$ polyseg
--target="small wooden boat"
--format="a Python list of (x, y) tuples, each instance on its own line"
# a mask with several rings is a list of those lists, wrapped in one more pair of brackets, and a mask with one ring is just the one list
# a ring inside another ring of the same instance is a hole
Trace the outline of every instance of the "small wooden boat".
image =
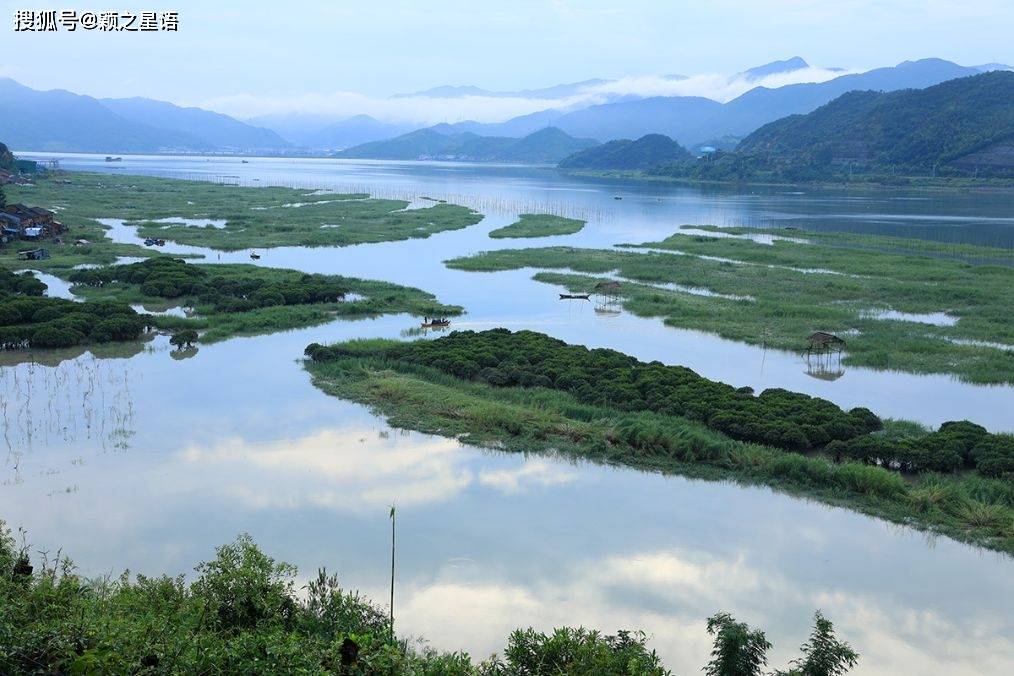
[(108, 156), (105, 158), (105, 162), (118, 162), (122, 161), (122, 157), (116, 157)]
[(624, 199), (620, 196), (614, 196), (613, 200), (621, 200)]
[(578, 294), (560, 293), (559, 295), (560, 299), (575, 299), (590, 300), (590, 293)]
[(259, 254), (255, 252), (251, 252), (249, 255), (251, 259), (257, 260), (261, 258)]
[(424, 328), (429, 328), (446, 327), (450, 325), (450, 320), (445, 318), (434, 318), (424, 317), (424, 320), (421, 325)]

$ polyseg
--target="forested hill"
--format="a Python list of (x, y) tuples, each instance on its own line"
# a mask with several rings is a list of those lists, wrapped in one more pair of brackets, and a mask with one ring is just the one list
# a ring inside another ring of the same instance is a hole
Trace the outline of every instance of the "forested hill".
[(654, 170), (653, 173), (679, 175), (714, 180), (782, 179), (787, 180), (822, 180), (844, 178), (860, 174), (923, 176), (1014, 177), (1014, 72), (996, 71), (970, 77), (955, 79), (924, 89), (884, 93), (867, 91), (848, 93), (806, 115), (793, 115), (768, 124), (746, 137), (733, 152)]
[(663, 164), (692, 160), (691, 154), (677, 142), (667, 136), (659, 134), (648, 134), (636, 140), (621, 139), (613, 141), (578, 152), (566, 158), (559, 164), (560, 168), (575, 170), (613, 170), (644, 171)]
[(338, 157), (373, 159), (404, 160), (430, 159), (441, 160), (511, 162), (524, 163), (556, 163), (575, 152), (597, 144), (595, 140), (574, 138), (556, 128), (548, 127), (522, 138), (482, 136), (470, 132), (447, 134), (431, 129), (422, 129), (388, 140), (366, 143), (341, 152)]
[(0, 169), (9, 170), (14, 166), (14, 156), (6, 145), (2, 142), (0, 142)]

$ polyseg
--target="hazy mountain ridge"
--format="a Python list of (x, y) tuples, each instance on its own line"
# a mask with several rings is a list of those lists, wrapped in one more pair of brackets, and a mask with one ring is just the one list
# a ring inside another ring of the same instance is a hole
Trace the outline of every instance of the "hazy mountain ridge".
[(0, 134), (11, 147), (35, 150), (78, 152), (153, 152), (165, 149), (184, 150), (211, 150), (208, 144), (194, 136), (182, 131), (166, 130), (128, 120), (116, 114), (91, 97), (74, 94), (64, 90), (36, 91), (9, 79), (0, 79)]
[(733, 152), (657, 169), (653, 173), (713, 180), (749, 180), (763, 178), (778, 180), (820, 180), (846, 178), (855, 174), (900, 174), (943, 176), (1014, 176), (1014, 72), (996, 71), (952, 80), (923, 89), (912, 89), (892, 92), (852, 91), (805, 115), (793, 115), (765, 125), (745, 138)]
[(795, 56), (788, 59), (775, 61), (748, 69), (739, 74), (743, 77), (749, 80), (757, 80), (771, 75), (796, 71), (810, 67), (808, 63), (799, 56)]
[(148, 99), (113, 99), (101, 100), (63, 90), (38, 91), (3, 77), (0, 81), (0, 134), (12, 147), (35, 150), (74, 152), (151, 152), (168, 151), (201, 152), (266, 148), (281, 149), (289, 144), (269, 130), (255, 128), (224, 115), (194, 108), (182, 108), (172, 104)]
[(634, 101), (598, 105), (562, 115), (553, 124), (571, 135), (605, 139), (636, 138), (646, 134), (657, 133), (670, 136), (686, 147), (706, 140), (730, 135), (743, 136), (765, 124), (791, 114), (807, 113), (848, 91), (873, 89), (885, 91), (932, 86), (946, 80), (980, 73), (977, 68), (964, 67), (939, 59), (926, 59), (858, 74), (845, 75), (819, 83), (792, 84), (773, 89), (757, 87), (724, 104), (704, 97), (655, 97)]
[(136, 97), (123, 99), (99, 99), (99, 103), (122, 117), (131, 121), (164, 129), (181, 131), (200, 139), (211, 148), (240, 150), (287, 148), (291, 144), (271, 130), (246, 124), (226, 115), (193, 107), (181, 107), (170, 103), (144, 98)]
[(513, 91), (497, 91), (485, 89), (474, 85), (443, 85), (417, 92), (395, 95), (395, 98), (425, 97), (434, 98), (461, 98), (467, 96), (478, 96), (498, 98), (519, 98), (556, 99), (574, 95), (588, 88), (597, 86), (610, 82), (610, 80), (598, 78), (593, 78), (577, 82), (559, 84), (541, 88), (517, 90)]
[[(536, 89), (497, 92), (470, 86), (432, 88), (416, 95), (461, 98), (471, 96), (524, 96), (558, 106), (492, 123), (469, 120), (432, 126), (433, 130), (445, 136), (467, 133), (492, 138), (522, 138), (552, 126), (577, 139), (636, 139), (649, 134), (667, 135), (684, 146), (694, 148), (718, 139), (742, 138), (763, 125), (790, 114), (807, 113), (851, 90), (892, 90), (927, 87), (946, 80), (1009, 67), (999, 63), (965, 67), (939, 59), (926, 59), (856, 74), (842, 75), (829, 80), (769, 88), (760, 85), (725, 103), (701, 96), (649, 96), (606, 91), (620, 80), (592, 79)], [(389, 122), (364, 114), (343, 118), (313, 113), (287, 113), (266, 115), (243, 121), (218, 113), (145, 98), (98, 99), (61, 90), (36, 91), (8, 79), (0, 79), (0, 132), (13, 147), (38, 150), (97, 152), (317, 152), (341, 150), (402, 136), (418, 126), (402, 122)], [(799, 56), (747, 69), (729, 78), (729, 82), (777, 82), (811, 66)], [(587, 97), (568, 100), (563, 97), (605, 86), (591, 98), (610, 101), (589, 106)], [(440, 150), (441, 142), (433, 139), (419, 146), (433, 149), (436, 155), (454, 154), (453, 148)], [(685, 77), (674, 75), (654, 79), (681, 81)]]

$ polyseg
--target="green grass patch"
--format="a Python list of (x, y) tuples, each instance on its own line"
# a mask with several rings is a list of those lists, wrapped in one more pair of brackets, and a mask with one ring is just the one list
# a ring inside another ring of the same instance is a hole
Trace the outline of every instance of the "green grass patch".
[[(466, 207), (443, 203), (420, 209), (406, 209), (410, 203), (402, 200), (374, 199), (364, 194), (338, 194), (282, 187), (248, 187), (153, 177), (73, 172), (52, 178), (40, 178), (33, 187), (15, 186), (8, 191), (8, 202), (21, 202), (58, 211), (58, 218), (70, 227), (68, 239), (85, 238), (98, 245), (103, 229), (94, 219), (115, 218), (139, 225), (138, 235), (163, 238), (184, 244), (226, 250), (288, 246), (340, 246), (427, 237), (436, 233), (464, 228), (480, 222), (482, 215)], [(134, 255), (141, 247), (118, 247), (118, 255)], [(160, 221), (164, 219), (188, 219), (203, 223), (196, 225)], [(105, 260), (88, 260), (108, 264), (113, 253), (104, 245)], [(66, 252), (80, 258), (85, 252)], [(224, 227), (216, 227), (211, 222), (224, 222)]]
[(585, 226), (585, 221), (546, 214), (521, 214), (517, 222), (494, 230), (489, 233), (490, 238), (533, 238), (557, 235), (567, 235), (579, 232)]
[[(902, 252), (857, 247), (861, 236), (843, 236), (851, 248), (781, 241), (768, 245), (740, 239), (678, 234), (661, 241), (636, 246), (653, 251), (587, 249), (552, 247), (493, 251), (447, 261), (449, 267), (477, 272), (532, 268), (541, 269), (534, 279), (579, 292), (591, 292), (606, 276), (622, 278), (619, 294), (626, 309), (640, 316), (661, 318), (671, 326), (710, 332), (727, 339), (792, 351), (805, 350), (810, 332), (827, 331), (848, 340), (845, 364), (918, 373), (947, 373), (975, 383), (1014, 383), (1014, 351), (1002, 346), (1014, 346), (1014, 319), (1008, 309), (1014, 304), (1014, 268), (1004, 265), (980, 265), (939, 257), (935, 246), (927, 244)], [(944, 313), (956, 321), (953, 325), (934, 325), (916, 320), (877, 318), (884, 310), (919, 315)], [(992, 259), (984, 246), (963, 251)], [(877, 247), (890, 244), (874, 239)], [(995, 250), (997, 258), (1009, 253)]]
[(386, 282), (331, 275), (308, 274), (293, 270), (270, 268), (241, 264), (193, 264), (166, 256), (139, 263), (79, 271), (72, 274), (73, 292), (91, 301), (108, 300), (141, 305), (153, 310), (176, 306), (192, 308), (196, 318), (165, 316), (154, 317), (155, 323), (162, 328), (181, 329), (202, 329), (201, 342), (211, 342), (237, 335), (252, 335), (315, 325), (337, 318), (357, 318), (397, 313), (447, 316), (460, 314), (463, 308), (440, 303), (433, 295), (418, 289)]

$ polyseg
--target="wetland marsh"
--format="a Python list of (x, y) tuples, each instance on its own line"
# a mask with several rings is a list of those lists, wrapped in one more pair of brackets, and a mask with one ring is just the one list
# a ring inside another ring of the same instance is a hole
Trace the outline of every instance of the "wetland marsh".
[[(552, 452), (528, 454), (476, 448), (451, 437), (394, 428), (362, 406), (317, 390), (300, 362), (305, 345), (363, 338), (414, 339), (419, 319), (397, 312), (203, 344), (188, 358), (176, 359), (165, 335), (116, 351), (39, 353), (22, 360), (0, 352), (6, 458), (0, 507), (7, 522), (27, 527), (37, 547), (72, 551), (81, 570), (98, 573), (117, 565), (143, 572), (186, 572), (215, 546), (246, 530), (269, 552), (309, 570), (323, 562), (341, 574), (345, 585), (384, 598), (388, 505), (397, 502), (401, 524), (398, 613), (401, 631), (424, 635), (435, 647), (489, 654), (515, 626), (639, 627), (675, 671), (692, 672), (705, 662), (709, 641), (700, 620), (721, 607), (767, 630), (777, 647), (771, 661), (784, 662), (807, 630), (812, 609), (819, 606), (864, 657), (855, 673), (995, 673), (1014, 665), (1010, 557), (759, 486), (619, 468)], [(559, 301), (556, 289), (531, 279), (538, 266), (484, 273), (450, 269), (441, 262), (519, 243), (488, 238), (489, 232), (516, 222), (521, 213), (544, 213), (588, 221), (577, 234), (530, 240), (533, 246), (604, 250), (621, 257), (651, 255), (613, 247), (617, 244), (663, 243), (686, 223), (800, 229), (791, 236), (851, 237), (872, 232), (932, 248), (933, 261), (971, 261), (986, 247), (1003, 256), (1014, 244), (1010, 198), (994, 194), (808, 193), (716, 191), (559, 177), (540, 169), (394, 163), (127, 157), (108, 180), (129, 181), (127, 173), (210, 178), (228, 173), (239, 184), (284, 184), (301, 193), (366, 194), (422, 206), (436, 198), (485, 215), (479, 223), (400, 241), (306, 248), (291, 240), (255, 244), (263, 257), (203, 246), (229, 231), (227, 209), (165, 209), (151, 217), (226, 220), (226, 227), (163, 223), (135, 227), (127, 214), (98, 210), (82, 216), (82, 227), (106, 233), (98, 218), (119, 219), (99, 262), (154, 252), (139, 245), (148, 227), (173, 234), (163, 251), (211, 265), (225, 263), (377, 281), (420, 289), (443, 304), (465, 309), (450, 327), (531, 329), (587, 347), (610, 347), (643, 360), (683, 366), (735, 387), (777, 387), (821, 397), (843, 408), (866, 406), (880, 417), (909, 419), (931, 427), (965, 417), (993, 432), (1011, 431), (1014, 399), (1010, 385), (965, 382), (948, 373), (906, 373), (850, 363), (813, 365), (797, 353), (663, 324), (660, 313), (595, 313), (595, 302)], [(959, 318), (954, 326), (889, 321), (913, 330), (985, 340), (992, 315), (980, 318), (981, 333), (960, 333), (975, 309), (893, 301), (890, 309), (914, 314), (945, 310)], [(65, 278), (88, 258), (67, 247), (44, 270)], [(719, 293), (753, 295), (730, 275), (702, 287)], [(106, 171), (100, 158), (64, 158), (65, 167)], [(756, 264), (774, 277), (757, 282), (778, 289), (781, 272)]]

